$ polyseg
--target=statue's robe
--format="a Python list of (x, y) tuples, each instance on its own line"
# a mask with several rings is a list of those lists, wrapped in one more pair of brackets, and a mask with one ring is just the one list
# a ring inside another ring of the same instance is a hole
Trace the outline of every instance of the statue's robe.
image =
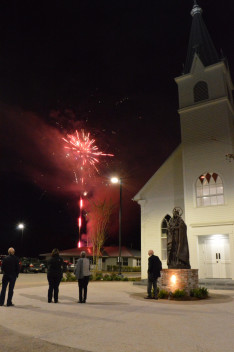
[(167, 259), (168, 268), (184, 268), (189, 269), (190, 267), (189, 256), (189, 252), (187, 236), (187, 228), (184, 222), (181, 217), (174, 217), (170, 219), (168, 227), (167, 253), (168, 254)]

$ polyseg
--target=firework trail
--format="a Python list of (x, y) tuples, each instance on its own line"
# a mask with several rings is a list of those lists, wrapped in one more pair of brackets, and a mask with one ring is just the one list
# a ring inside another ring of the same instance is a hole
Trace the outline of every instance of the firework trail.
[[(79, 179), (81, 183), (83, 188), (86, 183), (87, 173), (90, 177), (94, 176), (92, 171), (99, 173), (97, 165), (99, 162), (99, 157), (104, 156), (115, 156), (112, 154), (106, 154), (99, 150), (95, 144), (95, 140), (90, 138), (90, 132), (87, 133), (82, 129), (80, 133), (76, 130), (74, 134), (67, 134), (67, 138), (62, 138), (66, 143), (64, 148), (68, 150), (66, 157), (74, 159), (79, 175)], [(79, 216), (77, 220), (78, 224), (79, 234), (78, 247), (81, 247), (81, 243), (80, 239), (82, 224), (82, 213), (84, 206), (84, 199), (80, 195), (79, 206)], [(78, 183), (78, 179), (76, 171), (73, 170), (75, 178), (76, 183)]]

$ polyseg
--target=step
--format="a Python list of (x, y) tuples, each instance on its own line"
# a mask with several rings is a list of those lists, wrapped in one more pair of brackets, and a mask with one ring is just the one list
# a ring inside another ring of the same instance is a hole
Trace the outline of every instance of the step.
[[(199, 282), (199, 286), (205, 287), (209, 289), (220, 290), (234, 290), (234, 280), (228, 279), (200, 279)], [(147, 279), (142, 279), (144, 280), (133, 282), (133, 285), (140, 285), (147, 286)]]

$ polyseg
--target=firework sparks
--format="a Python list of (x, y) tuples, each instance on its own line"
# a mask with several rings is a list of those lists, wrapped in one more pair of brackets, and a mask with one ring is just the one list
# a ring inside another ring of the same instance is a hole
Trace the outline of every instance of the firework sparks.
[[(68, 139), (64, 138), (63, 139), (68, 145), (64, 148), (70, 150), (73, 157), (78, 161), (80, 161), (81, 165), (80, 167), (81, 171), (88, 166), (92, 166), (98, 173), (98, 170), (96, 164), (99, 163), (99, 159), (97, 159), (101, 156), (113, 156), (113, 154), (106, 154), (101, 151), (99, 151), (97, 146), (93, 144), (95, 143), (95, 139), (90, 139), (90, 133), (84, 133), (86, 132), (82, 129), (80, 134), (77, 129), (73, 135), (68, 134), (66, 138)], [(69, 157), (71, 156), (69, 152), (68, 152), (66, 156)]]
[[(76, 130), (74, 134), (68, 134), (67, 137), (62, 139), (66, 142), (66, 146), (64, 148), (68, 150), (66, 157), (75, 159), (75, 163), (79, 176), (82, 186), (84, 186), (85, 182), (85, 178), (88, 170), (89, 177), (91, 175), (90, 168), (94, 169), (98, 173), (99, 171), (97, 165), (99, 162), (99, 157), (104, 156), (113, 156), (113, 154), (106, 154), (99, 150), (95, 144), (95, 140), (90, 138), (90, 133), (86, 133), (82, 129), (80, 133)], [(80, 195), (79, 206), (79, 216), (77, 220), (77, 223), (79, 231), (79, 239), (77, 245), (79, 249), (81, 246), (80, 237), (81, 239), (82, 220), (82, 211), (84, 207), (84, 199)], [(78, 179), (77, 174), (75, 170), (73, 171), (75, 178), (75, 182), (78, 183)], [(84, 196), (88, 193), (84, 192)]]

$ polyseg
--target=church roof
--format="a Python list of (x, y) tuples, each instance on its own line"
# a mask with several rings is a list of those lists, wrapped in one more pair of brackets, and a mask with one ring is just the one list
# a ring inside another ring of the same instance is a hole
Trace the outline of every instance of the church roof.
[(216, 50), (213, 43), (206, 26), (202, 18), (202, 10), (197, 4), (196, 0), (194, 0), (194, 4), (192, 9), (191, 14), (193, 18), (192, 23), (188, 48), (187, 56), (184, 71), (185, 74), (190, 72), (195, 53), (198, 55), (204, 66), (208, 66), (219, 62), (219, 58)]

